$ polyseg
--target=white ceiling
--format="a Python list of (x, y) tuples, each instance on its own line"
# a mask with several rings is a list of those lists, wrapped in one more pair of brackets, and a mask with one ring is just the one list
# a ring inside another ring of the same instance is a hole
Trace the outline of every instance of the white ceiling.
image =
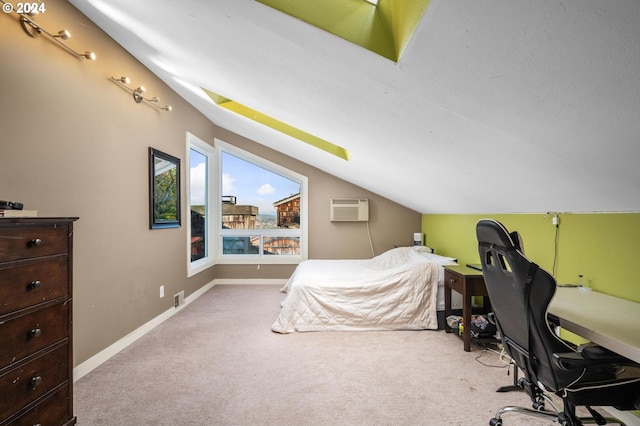
[[(521, 212), (640, 211), (640, 0), (433, 0), (398, 64), (252, 0), (69, 0), (73, 4), (214, 123), (423, 213), (498, 213)], [(348, 162), (218, 107), (199, 90), (200, 86), (352, 151)]]

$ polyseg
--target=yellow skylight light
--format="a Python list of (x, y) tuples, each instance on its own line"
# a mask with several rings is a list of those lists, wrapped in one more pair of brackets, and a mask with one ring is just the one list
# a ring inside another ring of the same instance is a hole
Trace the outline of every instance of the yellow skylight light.
[(225, 97), (204, 88), (203, 91), (219, 106), (283, 133), (331, 154), (348, 161), (351, 153), (346, 149), (287, 124)]
[(315, 26), (396, 62), (398, 62), (402, 53), (408, 44), (417, 26), (428, 7), (430, 0), (303, 0), (296, 1), (285, 0), (255, 0), (261, 3)]

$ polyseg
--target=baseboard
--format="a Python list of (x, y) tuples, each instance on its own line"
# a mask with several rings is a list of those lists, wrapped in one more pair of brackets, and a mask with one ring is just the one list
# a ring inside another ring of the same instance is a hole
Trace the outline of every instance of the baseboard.
[(195, 300), (215, 285), (214, 280), (196, 291), (184, 299), (184, 303), (177, 308), (173, 307), (154, 318), (103, 350), (77, 366), (73, 370), (73, 381), (75, 382), (102, 364), (122, 350), (171, 317)]
[(212, 280), (215, 285), (283, 285), (287, 283), (287, 279), (242, 279), (222, 278)]

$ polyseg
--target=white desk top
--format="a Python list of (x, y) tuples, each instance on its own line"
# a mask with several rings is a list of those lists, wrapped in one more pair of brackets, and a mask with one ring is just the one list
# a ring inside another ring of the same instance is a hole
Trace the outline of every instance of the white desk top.
[(561, 327), (634, 361), (640, 363), (640, 303), (633, 302), (594, 291), (581, 291), (577, 288), (558, 287), (554, 298), (549, 305), (549, 312), (559, 318)]

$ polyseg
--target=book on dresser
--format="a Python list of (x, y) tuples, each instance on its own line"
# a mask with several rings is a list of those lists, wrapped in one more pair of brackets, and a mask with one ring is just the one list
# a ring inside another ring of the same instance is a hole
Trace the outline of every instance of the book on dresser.
[(12, 210), (0, 209), (0, 217), (37, 217), (38, 215), (37, 210)]
[(2, 217), (0, 221), (0, 315), (0, 426), (11, 425), (75, 425), (76, 421), (73, 411), (72, 297), (73, 222), (78, 218)]

